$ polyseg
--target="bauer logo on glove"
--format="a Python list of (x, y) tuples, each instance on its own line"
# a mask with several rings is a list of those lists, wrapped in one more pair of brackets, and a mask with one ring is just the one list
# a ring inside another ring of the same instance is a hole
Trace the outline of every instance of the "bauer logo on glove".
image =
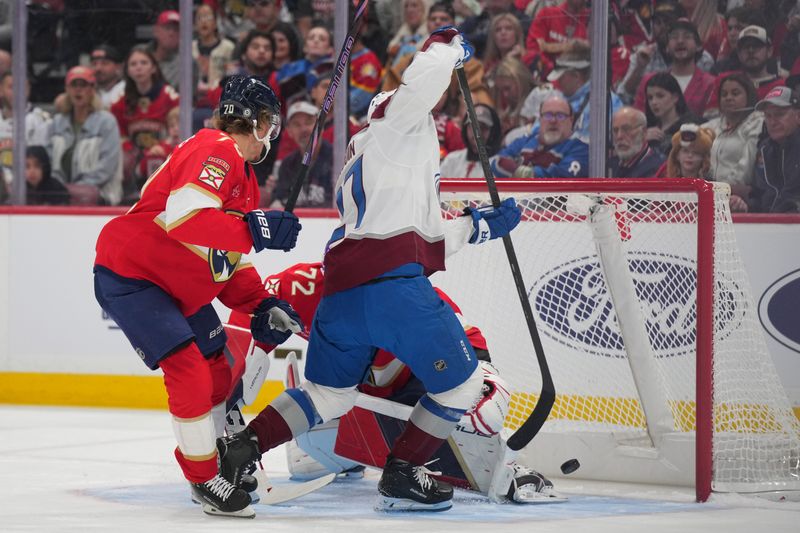
[(298, 234), (302, 227), (297, 218), (292, 212), (275, 210), (266, 211), (260, 210), (254, 210), (245, 215), (244, 220), (248, 225), (253, 241), (253, 245), (256, 252), (269, 249), (289, 251), (295, 246)]
[(489, 240), (508, 235), (517, 225), (520, 221), (521, 217), (521, 212), (513, 198), (509, 198), (501, 202), (497, 208), (490, 206), (478, 208), (473, 208), (467, 207), (463, 212), (472, 217), (474, 230), (469, 242), (473, 244), (481, 244)]

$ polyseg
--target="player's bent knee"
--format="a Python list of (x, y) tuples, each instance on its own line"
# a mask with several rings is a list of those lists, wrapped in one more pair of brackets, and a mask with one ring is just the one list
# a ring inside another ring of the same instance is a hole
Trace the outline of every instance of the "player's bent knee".
[(446, 391), (434, 394), (429, 393), (428, 396), (441, 405), (456, 409), (467, 410), (474, 402), (481, 390), (483, 383), (483, 373), (479, 365), (466, 380), (457, 386)]
[(306, 381), (300, 387), (311, 399), (318, 414), (324, 422), (328, 421), (341, 416), (349, 411), (354, 406), (357, 395), (357, 391), (355, 386), (346, 388), (336, 388), (320, 385)]

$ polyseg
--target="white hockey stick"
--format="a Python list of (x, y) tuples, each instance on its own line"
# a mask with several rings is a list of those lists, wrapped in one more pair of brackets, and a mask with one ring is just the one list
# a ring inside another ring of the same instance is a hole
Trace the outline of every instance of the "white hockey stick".
[(258, 482), (258, 487), (256, 491), (260, 499), (258, 503), (268, 505), (274, 505), (293, 500), (320, 489), (328, 485), (336, 478), (336, 474), (330, 473), (319, 478), (309, 481), (300, 483), (296, 482), (288, 483), (284, 485), (272, 485), (265, 474), (264, 470), (259, 469), (253, 474)]

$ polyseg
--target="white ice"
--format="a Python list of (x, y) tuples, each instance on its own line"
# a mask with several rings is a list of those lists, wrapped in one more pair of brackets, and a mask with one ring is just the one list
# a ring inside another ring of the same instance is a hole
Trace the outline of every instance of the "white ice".
[[(148, 411), (0, 406), (0, 532), (100, 531), (118, 533), (126, 532), (221, 531), (277, 533), (302, 531), (399, 533), (446, 532), (553, 532), (590, 531), (594, 533), (735, 532), (749, 533), (800, 532), (800, 503), (780, 503), (729, 495), (714, 495), (710, 503), (696, 504), (691, 489), (596, 483), (570, 479), (554, 480), (557, 488), (571, 497), (566, 503), (528, 506), (490, 504), (482, 496), (458, 490), (451, 510), (444, 513), (380, 514), (371, 509), (376, 497), (377, 472), (369, 471), (363, 480), (337, 481), (318, 492), (279, 506), (254, 505), (257, 515), (253, 520), (206, 516), (189, 500), (189, 490), (173, 457), (174, 442), (168, 412)], [(264, 469), (275, 482), (288, 482), (284, 450), (279, 448), (264, 456)]]

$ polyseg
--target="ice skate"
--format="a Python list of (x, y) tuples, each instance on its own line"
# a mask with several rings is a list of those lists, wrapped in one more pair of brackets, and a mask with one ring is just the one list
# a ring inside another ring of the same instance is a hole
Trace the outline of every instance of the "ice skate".
[(209, 515), (248, 518), (253, 518), (255, 514), (254, 510), (250, 507), (251, 499), (248, 493), (242, 489), (237, 488), (218, 474), (217, 476), (204, 483), (192, 483), (192, 492), (194, 497), (201, 505), (204, 512)]
[(255, 435), (249, 429), (245, 430), (232, 436), (217, 438), (217, 448), (219, 456), (220, 470), (220, 475), (237, 487), (241, 487), (244, 475), (249, 475), (251, 465), (261, 457)]
[(417, 466), (390, 456), (384, 468), (383, 473), (378, 485), (380, 496), (375, 508), (379, 511), (444, 511), (452, 507), (453, 489), (451, 485), (434, 479), (429, 476), (438, 474), (429, 470), (424, 466)]

